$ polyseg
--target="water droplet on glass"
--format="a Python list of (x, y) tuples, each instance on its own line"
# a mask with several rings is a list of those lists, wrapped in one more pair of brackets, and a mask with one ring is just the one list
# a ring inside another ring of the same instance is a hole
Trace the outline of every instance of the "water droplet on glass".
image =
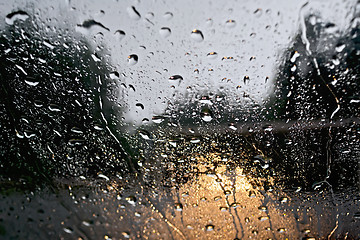
[(262, 10), (263, 9), (259, 8), (254, 11), (254, 15), (257, 17), (260, 17), (262, 14)]
[(191, 33), (191, 38), (198, 42), (200, 42), (204, 40), (204, 38), (203, 34), (200, 30), (196, 29), (194, 29)]
[(216, 58), (218, 54), (215, 52), (211, 52), (207, 54), (207, 57), (210, 59), (215, 59)]
[(178, 211), (182, 211), (183, 209), (183, 207), (181, 203), (175, 203), (175, 209)]
[(249, 76), (244, 76), (243, 80), (245, 84), (249, 82), (250, 79)]
[(170, 20), (173, 16), (173, 13), (170, 12), (166, 12), (163, 16), (166, 20)]
[(292, 56), (290, 60), (293, 64), (300, 55), (297, 51), (295, 51)]
[(36, 79), (32, 77), (27, 76), (25, 79), (25, 83), (28, 84), (28, 85), (33, 87), (38, 85), (39, 83), (40, 82)]
[(286, 203), (288, 200), (288, 198), (286, 197), (282, 197), (278, 200), (282, 203)]
[(67, 234), (72, 234), (73, 233), (73, 229), (69, 227), (65, 228), (63, 228), (64, 232), (69, 233)]
[(283, 233), (286, 232), (286, 229), (284, 228), (280, 228), (277, 230), (279, 233)]
[(338, 44), (335, 48), (335, 49), (337, 52), (341, 52), (345, 49), (346, 45), (344, 44)]
[(162, 123), (165, 119), (164, 117), (160, 116), (153, 116), (152, 119), (153, 122), (158, 124)]
[(136, 201), (136, 198), (133, 196), (129, 196), (124, 199), (130, 204), (133, 205), (135, 205)]
[(220, 211), (223, 212), (225, 212), (229, 209), (226, 207), (220, 207)]
[(125, 39), (126, 33), (125, 32), (121, 30), (117, 30), (116, 32), (115, 30), (114, 36), (115, 34), (115, 38), (119, 41), (123, 39), (124, 37)]
[(140, 13), (138, 12), (134, 6), (130, 6), (132, 7), (128, 7), (127, 10), (128, 13), (130, 17), (131, 18), (135, 20), (139, 20), (141, 17)]
[(122, 232), (122, 236), (125, 238), (130, 238), (130, 234), (127, 232)]
[(237, 21), (233, 20), (229, 19), (231, 20), (227, 20), (225, 25), (226, 25), (227, 28), (234, 28), (236, 26), (236, 22)]
[(258, 210), (265, 212), (267, 211), (267, 207), (265, 206), (261, 206), (257, 208), (260, 209)]
[(138, 56), (134, 54), (132, 54), (128, 56), (128, 64), (131, 65), (135, 65), (138, 61)]
[(116, 71), (112, 71), (114, 72), (111, 72), (109, 76), (110, 76), (111, 79), (118, 79), (120, 76), (118, 72)]
[(258, 218), (260, 221), (264, 221), (269, 219), (269, 217), (267, 216), (261, 216)]
[(230, 123), (229, 126), (229, 128), (235, 131), (236, 129), (237, 131), (237, 127), (233, 124), (235, 123)]
[(193, 143), (199, 143), (200, 141), (200, 139), (195, 137), (194, 137), (190, 139), (190, 142)]
[(209, 122), (213, 119), (211, 111), (207, 108), (204, 108), (201, 113), (201, 119), (206, 122)]
[(168, 78), (170, 79), (168, 80), (173, 81), (179, 81), (179, 82), (183, 80), (183, 77), (180, 75), (174, 75)]
[(85, 20), (82, 24), (78, 24), (77, 27), (84, 28), (84, 29), (89, 30), (95, 27), (98, 27), (103, 29), (107, 31), (109, 31), (111, 30), (103, 25), (103, 24), (92, 19), (88, 19), (90, 20)]
[(144, 105), (141, 103), (136, 103), (136, 107), (138, 107), (138, 108), (143, 110), (144, 109)]
[(5, 22), (10, 25), (13, 25), (16, 20), (18, 20), (25, 21), (28, 17), (29, 19), (29, 15), (25, 12), (20, 10), (19, 11), (13, 12), (7, 15), (6, 14)]
[(139, 130), (139, 134), (142, 138), (146, 140), (150, 140), (151, 138), (150, 137), (150, 133), (144, 130)]
[(206, 225), (205, 228), (206, 231), (213, 231), (214, 229), (214, 225), (210, 224), (208, 225)]
[(212, 104), (211, 100), (209, 96), (202, 96), (199, 101), (200, 103), (205, 104), (212, 105)]
[(230, 207), (235, 208), (240, 207), (240, 204), (236, 202), (235, 202), (231, 204)]
[(162, 27), (159, 31), (160, 35), (164, 38), (166, 38), (170, 36), (171, 34), (171, 29), (167, 27)]
[(59, 106), (55, 104), (50, 104), (48, 108), (49, 108), (50, 111), (55, 112), (60, 112), (61, 110)]

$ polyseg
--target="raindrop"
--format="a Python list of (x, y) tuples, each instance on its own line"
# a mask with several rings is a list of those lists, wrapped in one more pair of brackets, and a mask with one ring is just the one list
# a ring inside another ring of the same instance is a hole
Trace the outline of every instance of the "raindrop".
[(229, 128), (235, 131), (236, 129), (237, 131), (237, 127), (233, 124), (235, 123), (230, 123), (229, 126)]
[(243, 80), (246, 85), (247, 81), (248, 83), (250, 79), (249, 76), (244, 76)]
[(183, 79), (184, 78), (180, 75), (174, 75), (170, 77), (169, 76), (169, 80), (174, 81), (182, 81)]
[(203, 104), (207, 104), (212, 105), (212, 103), (210, 97), (206, 96), (202, 96), (199, 101), (199, 102)]
[(341, 52), (345, 49), (346, 45), (344, 44), (338, 44), (335, 48), (335, 49), (337, 52)]
[(210, 122), (212, 119), (213, 118), (212, 115), (211, 111), (207, 108), (204, 108), (201, 113), (201, 117), (203, 121), (208, 122)]
[(250, 199), (251, 198), (256, 197), (256, 195), (254, 191), (250, 191), (249, 194)]
[(286, 203), (288, 200), (288, 198), (286, 197), (282, 197), (278, 200), (282, 203)]
[(138, 56), (134, 54), (132, 54), (128, 56), (128, 64), (131, 65), (135, 65), (138, 61)]
[(111, 72), (109, 76), (110, 76), (111, 79), (118, 79), (120, 76), (118, 72), (116, 71), (112, 71), (114, 72)]
[(236, 25), (236, 21), (234, 20), (227, 20), (225, 24), (227, 28), (234, 28)]
[(132, 7), (127, 8), (127, 11), (130, 17), (131, 18), (135, 20), (139, 20), (141, 17), (140, 13), (138, 12), (134, 6), (130, 6)]
[(72, 127), (71, 130), (71, 132), (79, 134), (83, 134), (83, 132), (80, 128), (76, 127)]
[(194, 29), (191, 33), (191, 35), (192, 39), (193, 39), (198, 42), (200, 42), (204, 40), (204, 37), (201, 31), (197, 29)]
[(293, 64), (300, 55), (298, 52), (299, 51), (295, 51), (292, 56), (290, 60)]
[(175, 203), (175, 207), (176, 211), (182, 211), (183, 209), (183, 207), (181, 203)]
[(171, 29), (167, 27), (162, 27), (159, 31), (160, 35), (164, 38), (166, 38), (170, 36), (171, 34)]
[(208, 224), (210, 225), (206, 225), (205, 228), (206, 231), (213, 231), (214, 229), (214, 225)]
[(225, 212), (229, 209), (226, 207), (220, 207), (220, 211), (223, 212)]
[(267, 207), (265, 206), (261, 206), (257, 208), (260, 209), (258, 210), (265, 212), (267, 211)]
[(128, 198), (127, 196), (125, 200), (130, 204), (133, 205), (135, 205), (136, 199), (134, 196), (128, 196)]
[(81, 24), (80, 24), (76, 26), (81, 27), (89, 30), (90, 29), (93, 27), (97, 26), (104, 29), (108, 31), (110, 31), (110, 29), (106, 27), (101, 23), (91, 19), (90, 20), (86, 20)]
[(260, 221), (264, 221), (269, 219), (269, 217), (267, 216), (261, 216), (258, 218)]
[(227, 196), (231, 195), (231, 191), (230, 190), (226, 190), (225, 189), (224, 194)]
[(195, 137), (191, 138), (190, 142), (193, 143), (199, 143), (200, 141), (200, 139)]
[(144, 109), (144, 105), (141, 103), (136, 103), (136, 107), (137, 107), (143, 110)]
[(72, 229), (69, 227), (67, 228), (62, 229), (67, 233), (72, 234), (73, 233), (73, 229)]
[(207, 54), (207, 57), (210, 59), (215, 59), (216, 58), (218, 54), (215, 52), (211, 52)]
[(150, 133), (144, 130), (139, 130), (139, 134), (142, 138), (146, 140), (150, 140), (151, 138), (150, 137)]
[(262, 10), (263, 9), (259, 8), (254, 11), (254, 15), (257, 17), (260, 17), (262, 14)]
[(126, 33), (125, 32), (121, 30), (117, 30), (116, 32), (115, 30), (114, 36), (115, 34), (115, 38), (119, 41), (123, 39), (126, 35)]
[(214, 196), (214, 201), (217, 201), (221, 199), (221, 196), (216, 196), (215, 198)]
[(240, 204), (236, 202), (235, 202), (231, 204), (230, 207), (235, 208), (236, 208), (240, 206)]
[(40, 82), (36, 79), (32, 77), (27, 76), (25, 79), (25, 83), (28, 84), (28, 85), (33, 87), (38, 85), (39, 83)]
[(153, 122), (158, 124), (162, 123), (165, 119), (164, 117), (160, 116), (153, 116), (152, 119)]
[(50, 104), (48, 108), (49, 108), (50, 111), (55, 112), (60, 112), (61, 110), (59, 106), (55, 104)]
[(166, 20), (170, 20), (173, 16), (173, 13), (170, 12), (166, 12), (163, 16)]
[(130, 234), (127, 232), (122, 232), (122, 236), (125, 238), (130, 238)]
[(280, 228), (277, 230), (279, 233), (283, 233), (286, 232), (286, 229), (284, 228)]
[(28, 17), (29, 19), (29, 15), (25, 12), (20, 10), (19, 11), (13, 12), (7, 15), (6, 14), (5, 22), (10, 25), (13, 25), (16, 20), (18, 20), (25, 21)]

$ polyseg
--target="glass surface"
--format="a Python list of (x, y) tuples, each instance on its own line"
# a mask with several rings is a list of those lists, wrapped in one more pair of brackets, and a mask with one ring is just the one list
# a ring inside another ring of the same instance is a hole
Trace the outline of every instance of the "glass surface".
[(360, 239), (360, 107), (360, 29), (360, 5), (357, 0), (303, 1), (267, 0), (201, 1), (129, 1), (63, 1), (4, 1), (0, 2), (0, 239)]

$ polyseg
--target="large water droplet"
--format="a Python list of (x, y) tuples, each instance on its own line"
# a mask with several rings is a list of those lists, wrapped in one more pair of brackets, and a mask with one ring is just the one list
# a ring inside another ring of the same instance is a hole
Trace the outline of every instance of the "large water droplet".
[(191, 33), (191, 35), (192, 39), (193, 39), (198, 42), (200, 42), (204, 40), (204, 37), (201, 31), (197, 29), (194, 29)]
[(136, 54), (132, 54), (128, 56), (128, 64), (131, 65), (135, 65), (138, 61), (138, 56)]
[(162, 37), (166, 38), (170, 36), (171, 34), (171, 29), (167, 27), (164, 27), (160, 29), (159, 32)]
[(6, 14), (5, 22), (10, 25), (13, 25), (16, 20), (18, 20), (25, 21), (28, 17), (29, 19), (29, 15), (25, 12), (20, 10), (19, 11), (13, 12), (7, 15)]

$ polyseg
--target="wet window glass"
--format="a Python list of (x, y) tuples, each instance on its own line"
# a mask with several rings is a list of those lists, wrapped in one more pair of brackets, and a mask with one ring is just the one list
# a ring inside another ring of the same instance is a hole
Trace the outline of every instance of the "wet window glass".
[(263, 0), (225, 1), (178, 1), (144, 0), (74, 1), (17, 0), (0, 2), (0, 239), (305, 239), (360, 239), (360, 81), (360, 4), (357, 0), (301, 1), (267, 1)]

